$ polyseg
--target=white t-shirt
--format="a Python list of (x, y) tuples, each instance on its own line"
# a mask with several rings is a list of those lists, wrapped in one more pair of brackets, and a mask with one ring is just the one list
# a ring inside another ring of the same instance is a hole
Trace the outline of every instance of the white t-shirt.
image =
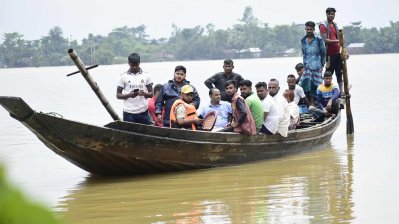
[(294, 91), (294, 99), (293, 103), (294, 101), (297, 106), (300, 100), (301, 99), (305, 97), (305, 94), (303, 88), (297, 84), (296, 85)]
[[(300, 99), (304, 98), (305, 96), (305, 94), (303, 88), (297, 84), (295, 85), (294, 94), (294, 101), (297, 105), (299, 103)], [(287, 85), (284, 90), (289, 88)]]
[(297, 123), (298, 123), (300, 114), (299, 113), (299, 108), (297, 104), (293, 101), (288, 104), (288, 108), (290, 116), (290, 124)]
[[(142, 71), (136, 74), (131, 73), (129, 72), (122, 74), (118, 83), (118, 87), (123, 87), (122, 93), (125, 94), (129, 93), (135, 89), (139, 89), (141, 91), (148, 92), (147, 87), (145, 86), (152, 84), (152, 80), (148, 74)], [(129, 98), (124, 100), (124, 106), (123, 111), (134, 114), (138, 114), (144, 112), (148, 109), (148, 99), (143, 96), (137, 96), (134, 98)]]
[(287, 137), (288, 133), (288, 129), (290, 122), (290, 116), (288, 107), (288, 103), (286, 99), (281, 95), (280, 94), (276, 94), (272, 99), (275, 101), (278, 107), (279, 119), (278, 130), (277, 130), (283, 137)]
[(269, 113), (263, 123), (263, 124), (270, 132), (274, 134), (277, 132), (279, 120), (279, 116), (277, 104), (274, 101), (271, 96), (268, 96), (262, 101), (264, 113), (265, 112)]

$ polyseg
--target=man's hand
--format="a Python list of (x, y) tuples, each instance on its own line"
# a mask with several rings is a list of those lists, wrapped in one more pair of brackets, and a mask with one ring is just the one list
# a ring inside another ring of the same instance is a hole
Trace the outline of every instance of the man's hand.
[(239, 125), (238, 124), (234, 119), (231, 123), (231, 127), (235, 128)]
[(157, 114), (156, 116), (157, 118), (157, 120), (160, 124), (162, 121), (162, 114)]
[(126, 98), (136, 98), (134, 97), (138, 96), (139, 92), (137, 92), (131, 91), (128, 95), (127, 93), (128, 97)]
[(332, 102), (332, 100), (330, 99), (327, 104), (325, 109), (327, 110), (331, 110)]
[(202, 119), (201, 119), (197, 117), (193, 119), (193, 122), (198, 125), (202, 122)]

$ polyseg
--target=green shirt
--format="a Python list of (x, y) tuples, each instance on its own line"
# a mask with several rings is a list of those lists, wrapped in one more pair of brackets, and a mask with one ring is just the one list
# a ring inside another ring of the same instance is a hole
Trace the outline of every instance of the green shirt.
[(255, 122), (255, 123), (257, 131), (258, 133), (264, 121), (264, 114), (262, 102), (260, 100), (257, 95), (252, 93), (252, 94), (245, 99), (245, 100), (249, 107)]

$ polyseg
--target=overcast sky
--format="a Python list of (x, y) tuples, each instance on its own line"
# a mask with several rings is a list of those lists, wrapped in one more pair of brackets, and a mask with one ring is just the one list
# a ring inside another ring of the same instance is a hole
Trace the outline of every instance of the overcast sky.
[(199, 25), (204, 26), (209, 23), (213, 23), (217, 29), (226, 29), (239, 21), (246, 6), (251, 6), (255, 17), (271, 26), (283, 24), (303, 23), (309, 20), (319, 22), (325, 19), (325, 8), (330, 7), (336, 7), (336, 20), (341, 26), (348, 25), (352, 22), (361, 21), (364, 27), (380, 27), (389, 26), (389, 21), (399, 21), (399, 0), (365, 0), (361, 1), (341, 0), (328, 1), (324, 0), (278, 0), (274, 1), (268, 0), (130, 0), (0, 0), (0, 35), (11, 32), (17, 32), (23, 34), (26, 40), (34, 40), (47, 35), (49, 30), (55, 26), (59, 26), (64, 31), (64, 37), (80, 40), (90, 33), (104, 35), (108, 34), (113, 28), (125, 26), (134, 27), (144, 24), (147, 28), (146, 32), (153, 38), (169, 37), (172, 31), (172, 23), (176, 24), (180, 28), (189, 28)]

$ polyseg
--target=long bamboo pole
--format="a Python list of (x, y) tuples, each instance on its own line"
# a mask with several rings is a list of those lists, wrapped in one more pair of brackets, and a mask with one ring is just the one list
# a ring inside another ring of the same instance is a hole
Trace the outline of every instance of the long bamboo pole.
[(346, 53), (346, 49), (344, 45), (344, 37), (343, 30), (339, 30), (339, 40), (341, 48), (342, 68), (344, 84), (345, 99), (347, 120), (347, 125), (346, 130), (347, 128), (347, 134), (353, 134), (354, 132), (354, 127), (350, 101), (349, 85), (347, 68)]
[(113, 109), (109, 102), (105, 97), (97, 84), (92, 78), (88, 72), (85, 66), (79, 57), (74, 51), (73, 49), (69, 49), (68, 52), (69, 55), (72, 60), (78, 68), (80, 72), (85, 79), (88, 83), (99, 99), (108, 112), (115, 121), (120, 119), (117, 114)]

